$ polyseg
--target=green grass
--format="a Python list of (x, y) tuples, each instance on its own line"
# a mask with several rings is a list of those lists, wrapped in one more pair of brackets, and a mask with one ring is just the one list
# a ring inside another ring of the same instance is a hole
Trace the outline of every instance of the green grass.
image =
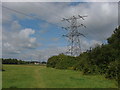
[(3, 80), (2, 85), (3, 83), (3, 88), (8, 88), (12, 87), (17, 88), (117, 88), (116, 83), (114, 80), (110, 80), (106, 79), (102, 76), (98, 75), (82, 75), (82, 73), (77, 71), (67, 70), (60, 70), (51, 68), (47, 68), (44, 66), (26, 65), (4, 65), (5, 72), (4, 70), (3, 73)]

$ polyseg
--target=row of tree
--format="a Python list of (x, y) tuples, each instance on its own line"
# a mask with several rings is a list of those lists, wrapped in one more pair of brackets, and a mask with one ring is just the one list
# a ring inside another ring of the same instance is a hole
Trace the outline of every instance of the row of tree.
[(7, 59), (3, 59), (2, 57), (1, 61), (2, 59), (2, 64), (36, 64), (34, 63), (42, 64), (46, 64), (46, 62), (44, 61), (40, 62), (36, 61), (26, 61), (15, 59), (10, 59), (12, 58)]
[(12, 58), (7, 59), (3, 59), (2, 57), (2, 64), (27, 64), (27, 62), (25, 61), (20, 60), (16, 59), (10, 59)]
[(115, 29), (114, 34), (113, 32), (112, 36), (107, 39), (108, 43), (108, 44), (103, 45), (99, 45), (94, 48), (90, 50), (88, 50), (85, 52), (84, 52), (77, 57), (67, 56), (63, 54), (57, 55), (59, 56), (54, 56), (48, 59), (47, 66), (48, 67), (50, 67), (60, 69), (67, 69), (78, 70), (83, 71), (83, 74), (104, 74), (106, 78), (109, 78), (117, 80), (119, 83), (120, 79), (120, 49), (120, 25), (119, 27)]

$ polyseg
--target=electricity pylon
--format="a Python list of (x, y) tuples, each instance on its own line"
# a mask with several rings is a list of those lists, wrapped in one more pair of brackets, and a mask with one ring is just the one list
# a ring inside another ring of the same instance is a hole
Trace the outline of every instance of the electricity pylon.
[(81, 27), (85, 27), (86, 29), (86, 26), (82, 24), (78, 25), (77, 22), (78, 24), (77, 20), (79, 19), (86, 20), (83, 18), (88, 16), (83, 16), (79, 15), (76, 17), (77, 16), (73, 16), (69, 18), (63, 18), (62, 21), (66, 21), (71, 24), (70, 25), (69, 27), (61, 27), (64, 29), (68, 31), (69, 32), (65, 35), (62, 35), (66, 37), (67, 37), (69, 42), (67, 54), (70, 54), (72, 56), (79, 56), (81, 52), (81, 47), (80, 36), (86, 37), (85, 36), (85, 35), (79, 32), (81, 31), (77, 28)]

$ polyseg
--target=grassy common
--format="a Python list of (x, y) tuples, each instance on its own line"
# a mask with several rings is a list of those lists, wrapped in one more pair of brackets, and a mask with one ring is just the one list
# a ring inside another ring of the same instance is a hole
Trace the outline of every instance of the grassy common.
[(83, 75), (82, 73), (78, 71), (66, 70), (61, 70), (52, 68), (48, 68), (45, 66), (27, 65), (3, 65), (5, 71), (3, 71), (2, 76), (3, 74), (2, 80), (3, 78), (2, 87), (5, 88), (117, 88), (116, 83), (114, 80), (109, 80), (104, 78), (104, 76), (96, 75)]

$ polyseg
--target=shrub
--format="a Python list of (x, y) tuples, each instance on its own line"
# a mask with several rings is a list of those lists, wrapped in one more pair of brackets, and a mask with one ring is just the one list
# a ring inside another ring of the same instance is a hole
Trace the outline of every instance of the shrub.
[(57, 56), (54, 56), (48, 59), (47, 66), (48, 67), (50, 67), (60, 69), (67, 69), (69, 67), (73, 67), (73, 66), (76, 62), (76, 61), (75, 57), (69, 56), (62, 54), (61, 54)]
[(118, 63), (118, 61), (114, 61), (116, 62), (111, 62), (108, 66), (108, 68), (105, 74), (106, 78), (114, 79), (118, 81), (119, 69), (120, 71), (120, 69), (117, 68), (119, 68)]
[(52, 56), (54, 57), (49, 58), (47, 62), (47, 67), (51, 67), (54, 68), (55, 67), (57, 62), (59, 59), (58, 58), (60, 57), (56, 56)]

